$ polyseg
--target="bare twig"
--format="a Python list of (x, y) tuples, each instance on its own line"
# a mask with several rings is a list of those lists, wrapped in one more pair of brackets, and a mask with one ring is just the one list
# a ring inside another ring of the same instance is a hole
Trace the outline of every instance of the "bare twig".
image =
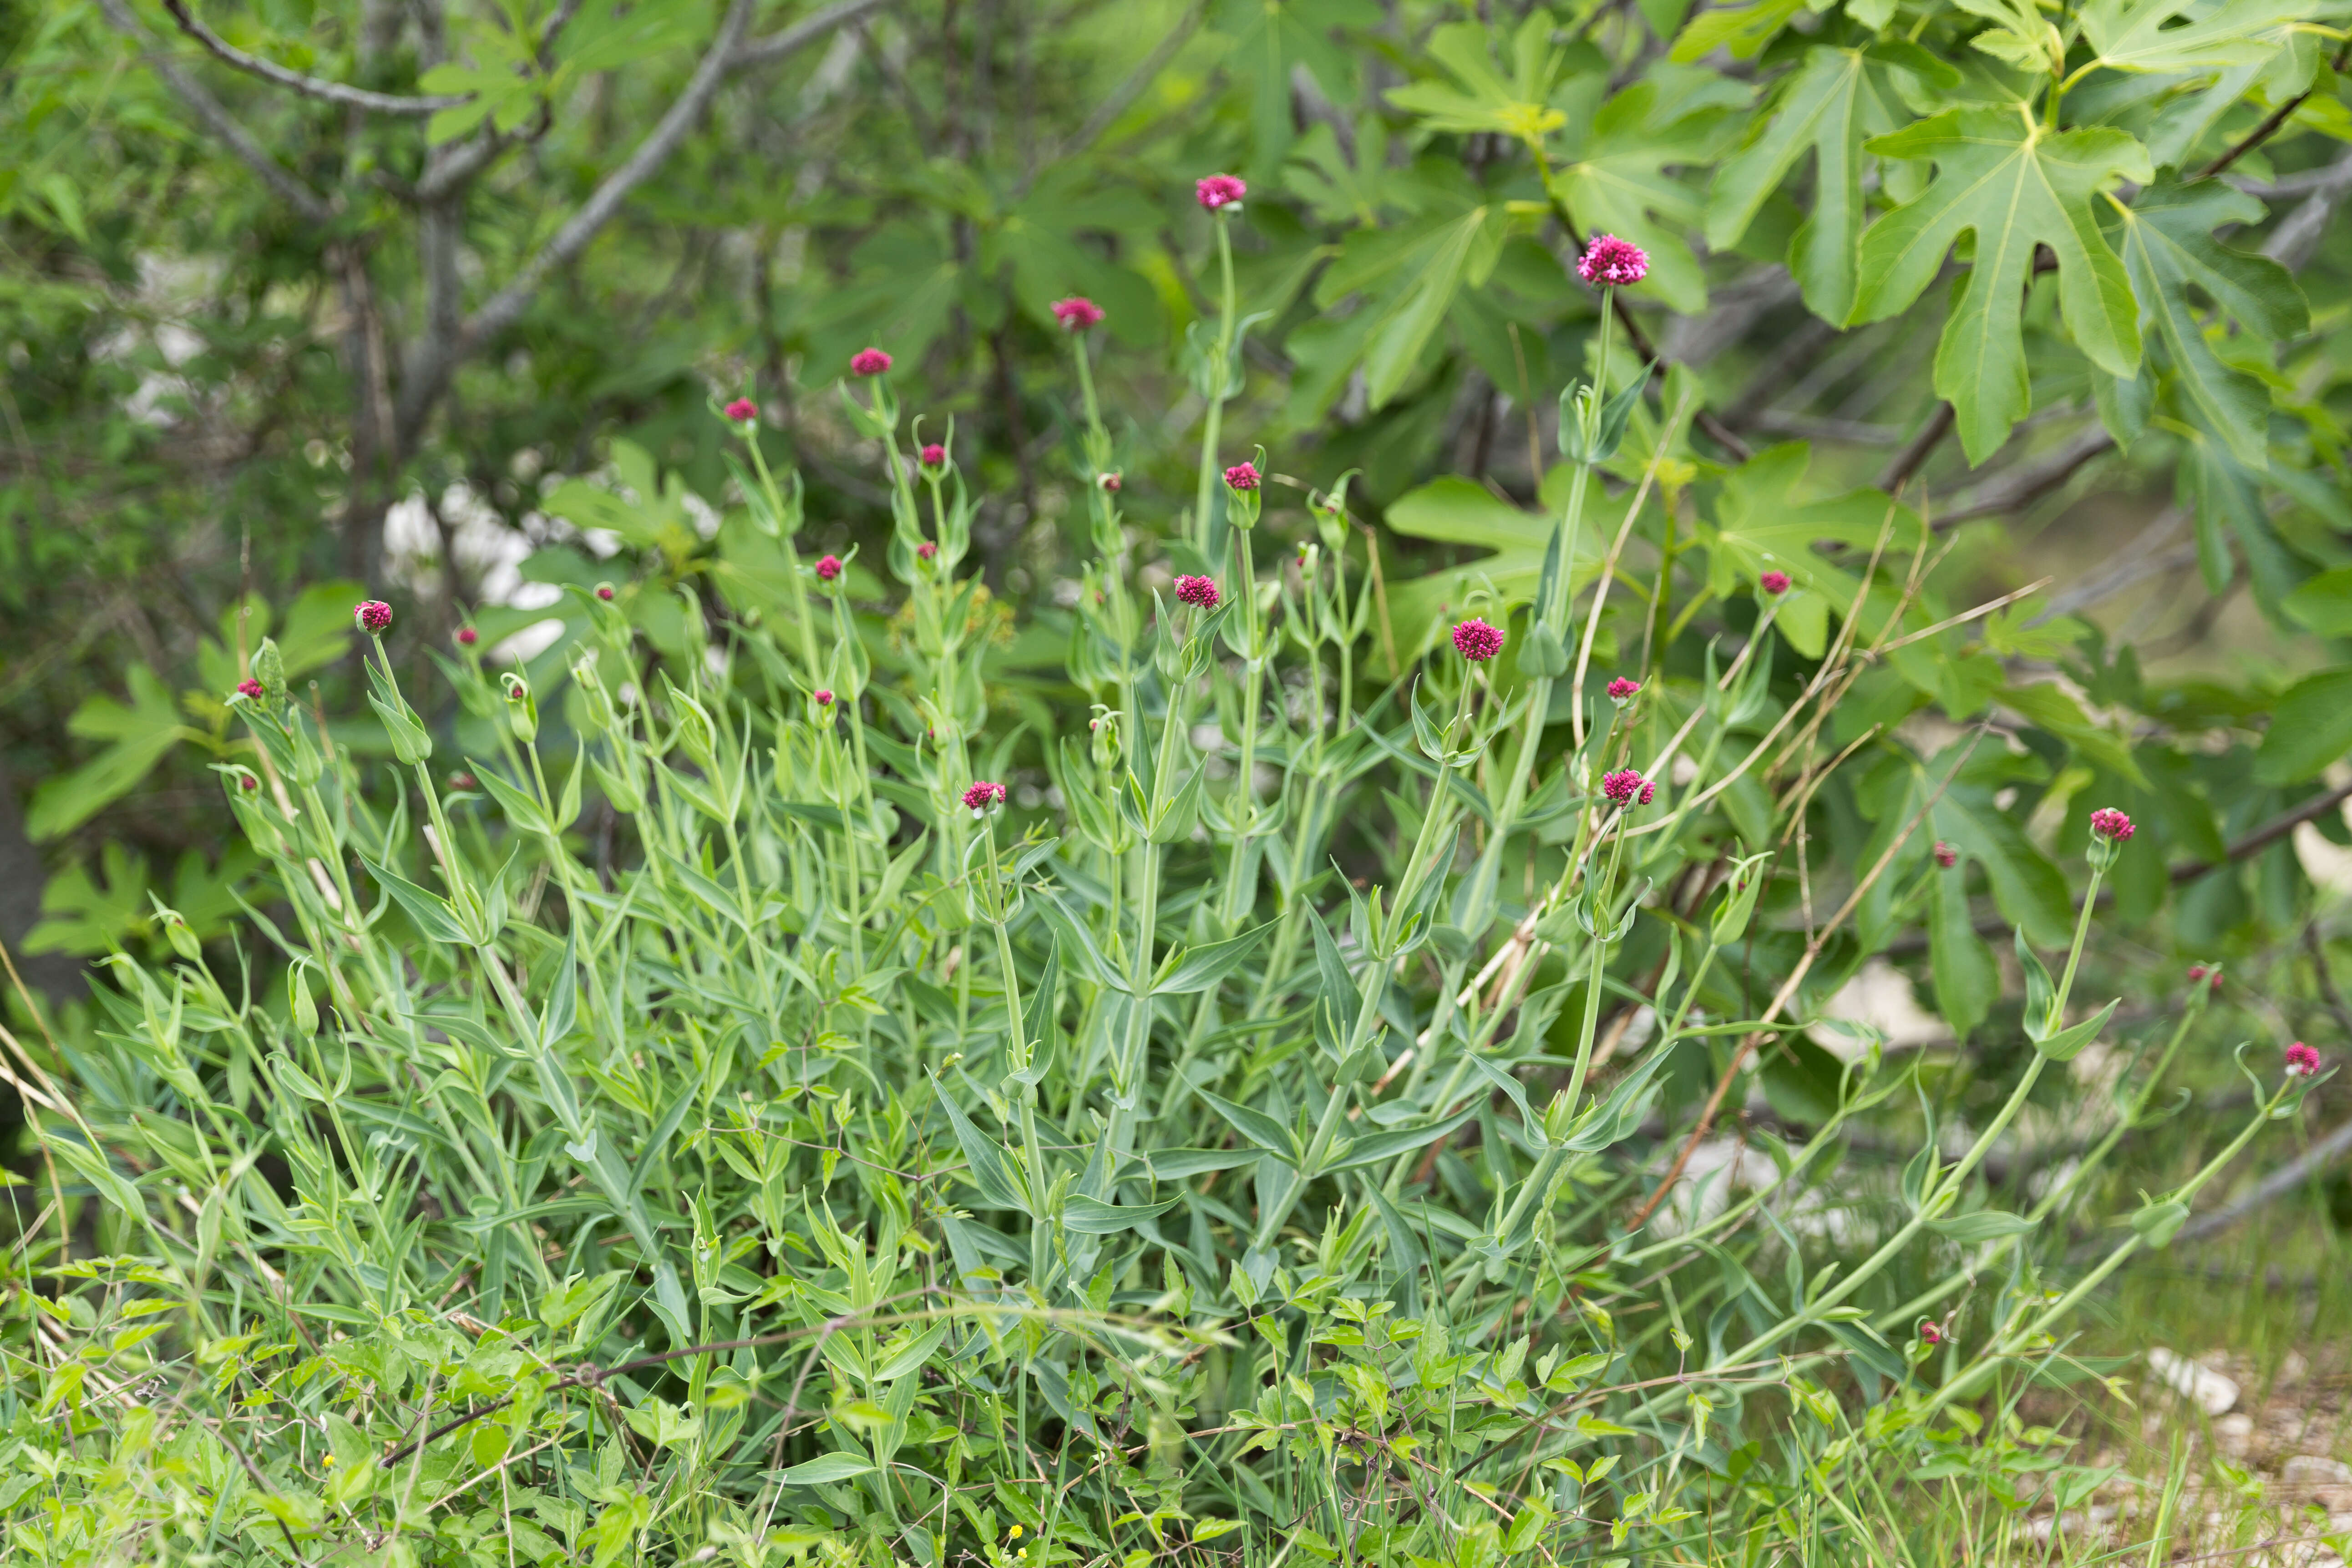
[(1971, 520), (2019, 510), (2063, 486), (2085, 464), (2115, 448), (2116, 441), (2104, 426), (2095, 422), (2064, 446), (2034, 463), (2020, 467), (1958, 497), (1941, 510), (1935, 526), (1944, 531)]
[[(2240, 159), (2269, 140), (2302, 105), (2317, 87), (2318, 79), (2315, 76), (2312, 85), (2281, 105), (2244, 137), (2195, 175), (2200, 180), (2220, 174)], [(2331, 72), (2340, 72), (2352, 58), (2352, 39), (2346, 39), (2330, 63)]]
[(387, 94), (310, 77), (242, 50), (223, 39), (190, 11), (184, 0), (162, 0), (181, 31), (233, 68), (311, 99), (368, 112), (423, 116), (471, 102), (472, 94), (411, 96)]
[(1891, 461), (1876, 480), (1875, 488), (1889, 494), (1894, 493), (1916, 475), (1955, 423), (1956, 413), (1952, 404), (1941, 403), (1912, 439)]
[(140, 47), (145, 62), (201, 122), (277, 195), (308, 222), (323, 226), (333, 218), (335, 209), (273, 158), (203, 85), (159, 49), (122, 0), (99, 0), (110, 26)]

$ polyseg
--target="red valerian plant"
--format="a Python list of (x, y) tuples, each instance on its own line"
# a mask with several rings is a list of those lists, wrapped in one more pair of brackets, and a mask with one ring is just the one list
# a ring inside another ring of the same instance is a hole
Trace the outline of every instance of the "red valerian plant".
[(383, 601), (363, 601), (354, 607), (354, 616), (359, 627), (367, 634), (379, 637), (391, 626), (394, 614), (390, 605)]
[(2317, 1049), (2299, 1040), (2288, 1045), (2284, 1053), (2284, 1070), (2291, 1077), (2309, 1078), (2315, 1075), (2321, 1068), (2321, 1058)]
[(1606, 689), (1607, 695), (1614, 702), (1622, 705), (1632, 700), (1641, 690), (1641, 684), (1624, 676), (1612, 679)]
[(1246, 195), (1247, 188), (1244, 181), (1236, 176), (1220, 174), (1196, 180), (1196, 195), (1201, 206), (1213, 212), (1239, 204)]
[(1598, 287), (1632, 285), (1641, 282), (1648, 271), (1649, 257), (1641, 247), (1630, 242), (1607, 234), (1595, 235), (1577, 262), (1578, 274), (1586, 283)]
[(814, 570), (821, 581), (832, 583), (840, 577), (844, 570), (844, 563), (839, 557), (827, 552), (814, 563)]
[(1006, 798), (1007, 787), (999, 782), (979, 781), (971, 784), (963, 793), (961, 798), (963, 805), (976, 815), (982, 813), (992, 806), (1001, 805)]
[(862, 377), (873, 377), (887, 372), (892, 367), (893, 360), (890, 354), (877, 348), (868, 347), (856, 353), (850, 361), (850, 367), (854, 374)]
[(2090, 828), (2100, 838), (2118, 843), (2129, 840), (2136, 831), (2134, 823), (2126, 814), (2116, 808), (2103, 808), (2092, 812), (2090, 818)]
[(1776, 569), (1763, 572), (1759, 578), (1759, 585), (1767, 594), (1777, 596), (1785, 594), (1791, 586), (1791, 577), (1786, 573)]
[(1475, 663), (1483, 663), (1495, 658), (1504, 645), (1505, 634), (1502, 629), (1474, 616), (1458, 624), (1452, 629), (1451, 639), (1454, 647), (1463, 658)]
[(1206, 610), (1213, 609), (1220, 601), (1220, 591), (1214, 580), (1205, 575), (1180, 575), (1175, 579), (1174, 593), (1179, 602)]
[(236, 689), (238, 695), (249, 700), (258, 700), (264, 696), (264, 689), (258, 680), (248, 677), (238, 683)]
[(1105, 319), (1105, 312), (1098, 305), (1085, 297), (1074, 296), (1054, 302), (1050, 308), (1056, 321), (1066, 331), (1073, 332), (1084, 331), (1099, 323)]
[(735, 423), (750, 423), (758, 417), (758, 405), (750, 398), (739, 398), (726, 405), (724, 414), (726, 418)]
[(1248, 491), (1256, 489), (1261, 486), (1262, 475), (1253, 461), (1244, 460), (1226, 468), (1223, 477), (1228, 487), (1238, 491)]
[(1608, 773), (1602, 780), (1602, 793), (1607, 799), (1622, 806), (1635, 804), (1649, 805), (1654, 797), (1654, 784), (1634, 769), (1627, 768)]

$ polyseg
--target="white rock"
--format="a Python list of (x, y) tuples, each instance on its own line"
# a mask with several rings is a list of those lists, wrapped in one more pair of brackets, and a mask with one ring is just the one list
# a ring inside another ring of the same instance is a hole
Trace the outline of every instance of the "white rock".
[(2226, 1376), (2159, 1345), (2148, 1351), (2148, 1364), (2158, 1379), (2210, 1415), (2219, 1416), (2230, 1411), (2240, 1399), (2239, 1384)]
[(2251, 1449), (2254, 1421), (2251, 1415), (2238, 1413), (2220, 1416), (2212, 1423), (2216, 1447), (2225, 1458), (2243, 1458)]
[(2286, 1458), (2281, 1472), (2283, 1480), (2291, 1485), (2330, 1485), (2352, 1483), (2352, 1466), (2325, 1456), (2299, 1455)]

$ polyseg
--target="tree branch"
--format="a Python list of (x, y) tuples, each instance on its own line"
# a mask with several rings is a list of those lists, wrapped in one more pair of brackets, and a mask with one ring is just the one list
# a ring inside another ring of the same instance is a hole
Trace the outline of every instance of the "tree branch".
[[(698, 124), (721, 84), (734, 68), (753, 7), (752, 0), (731, 0), (719, 31), (687, 85), (661, 120), (621, 166), (609, 174), (582, 206), (518, 272), (451, 335), (421, 339), (400, 399), (399, 427), (404, 441), (419, 429), (446, 387), (457, 363), (520, 318), (548, 275), (581, 254), (639, 185), (655, 174)], [(856, 6), (868, 8), (881, 0), (846, 0), (825, 12), (838, 24)], [(803, 42), (815, 36), (804, 23), (785, 32), (800, 34)]]
[(2094, 423), (2067, 445), (2035, 463), (2019, 468), (1967, 492), (1948, 508), (1938, 510), (1933, 526), (1940, 531), (1975, 519), (2014, 511), (2032, 503), (2063, 486), (2085, 464), (2115, 447), (2115, 439), (2102, 426)]
[[(2315, 75), (2313, 85), (2281, 106), (2261, 122), (2245, 137), (2200, 172), (2194, 178), (2200, 179), (2217, 176), (2247, 153), (2259, 147), (2273, 136), (2312, 94), (2318, 84)], [(2347, 39), (2339, 48), (2330, 66), (2331, 72), (2340, 72), (2352, 58), (2352, 39)]]
[(1955, 425), (1956, 412), (1950, 402), (1941, 402), (1934, 413), (1909, 442), (1891, 461), (1876, 480), (1875, 488), (1886, 494), (1893, 495), (1916, 474), (1936, 447)]
[(724, 67), (730, 72), (774, 62), (788, 57), (842, 25), (884, 7), (889, 0), (836, 0), (835, 4), (772, 35), (740, 45)]
[(312, 78), (250, 54), (226, 42), (192, 14), (184, 0), (162, 0), (181, 31), (233, 68), (311, 99), (371, 112), (420, 116), (467, 104), (473, 95), (443, 95), (411, 97), (382, 93)]
[(99, 0), (110, 25), (138, 46), (143, 60), (205, 127), (308, 223), (323, 226), (333, 218), (334, 209), (270, 156), (205, 88), (160, 49), (129, 10), (123, 0)]

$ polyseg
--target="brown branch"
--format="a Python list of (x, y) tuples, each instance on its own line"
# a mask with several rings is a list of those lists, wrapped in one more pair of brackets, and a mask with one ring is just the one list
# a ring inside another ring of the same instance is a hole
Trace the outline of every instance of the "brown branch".
[(121, 0), (99, 0), (110, 25), (139, 47), (144, 62), (205, 127), (274, 192), (309, 223), (322, 226), (332, 220), (336, 210), (273, 158), (203, 85), (161, 51)]
[(239, 49), (216, 35), (190, 11), (184, 0), (162, 0), (181, 31), (233, 68), (309, 98), (369, 112), (420, 116), (466, 105), (474, 95), (433, 95), (414, 97), (382, 93), (310, 77)]
[(1916, 475), (1937, 445), (1953, 427), (1956, 417), (1954, 405), (1943, 401), (1907, 445), (1891, 460), (1875, 482), (1875, 488), (1891, 496)]
[(1946, 507), (1938, 507), (1933, 526), (1940, 531), (1977, 519), (2019, 510), (2061, 488), (2084, 465), (2116, 448), (2116, 439), (2101, 426), (2093, 424), (2068, 444), (2038, 462), (2014, 470), (2003, 479), (1979, 486)]
[[(2288, 119), (2312, 94), (2318, 85), (2315, 74), (2313, 85), (2282, 105), (2238, 142), (2193, 176), (2200, 180), (2220, 174), (2246, 154), (2262, 145), (2280, 130)], [(2348, 61), (2352, 61), (2352, 39), (2347, 39), (2330, 63), (2330, 73), (2342, 71)]]

